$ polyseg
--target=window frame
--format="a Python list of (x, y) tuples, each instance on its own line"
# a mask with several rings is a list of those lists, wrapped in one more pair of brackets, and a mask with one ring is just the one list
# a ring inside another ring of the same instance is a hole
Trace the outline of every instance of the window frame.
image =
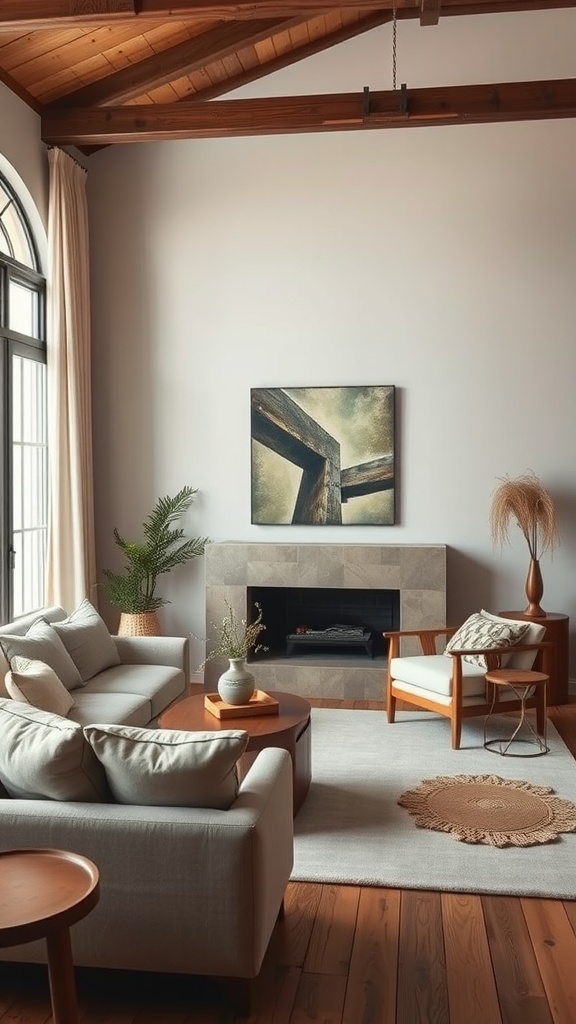
[[(46, 281), (39, 269), (40, 265), (38, 250), (28, 218), (21, 202), (4, 175), (0, 171), (0, 184), (10, 194), (29, 242), (31, 254), (35, 264), (34, 268), (25, 265), (0, 250), (0, 480), (2, 487), (2, 496), (0, 502), (0, 622), (8, 622), (13, 616), (14, 601), (13, 586), (14, 549), (13, 542), (13, 471), (12, 448), (13, 384), (12, 373), (13, 357), (17, 356), (46, 364), (47, 360), (46, 327)], [(9, 327), (10, 313), (10, 286), (12, 282), (22, 284), (37, 294), (36, 325), (37, 337), (28, 336)]]

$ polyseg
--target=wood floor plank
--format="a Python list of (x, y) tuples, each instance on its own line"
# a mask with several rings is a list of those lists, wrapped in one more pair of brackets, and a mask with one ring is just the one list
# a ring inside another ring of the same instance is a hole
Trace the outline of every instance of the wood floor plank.
[(502, 1024), (480, 897), (474, 895), (445, 893), (441, 896), (450, 1018), (454, 1021), (464, 1021), (468, 1024)]
[(396, 1024), (414, 1024), (421, 1021), (427, 1024), (446, 1024), (450, 1019), (447, 992), (446, 968), (443, 935), (441, 898), (440, 893), (425, 891), (403, 891), (401, 899), (400, 933), (399, 942), (397, 1019)]
[(562, 901), (538, 899), (521, 899), (521, 904), (527, 924), (548, 1001), (554, 1024), (571, 1024), (576, 1021), (576, 936), (564, 908)]
[(279, 922), (274, 932), (267, 955), (278, 965), (303, 966), (322, 893), (322, 885), (310, 883), (289, 883), (284, 900), (285, 910), (284, 916)]
[(356, 930), (352, 952), (342, 1024), (395, 1024), (396, 1014), (398, 943), (400, 920), (400, 890), (374, 888), (362, 888), (360, 895)]
[(507, 1024), (551, 1024), (552, 1020), (537, 962), (520, 902), (517, 898), (501, 896), (482, 896), (482, 905), (503, 1021)]
[(317, 916), (311, 936), (309, 947), (304, 964), (304, 971), (309, 974), (347, 975), (353, 943), (361, 888), (354, 886), (323, 885)]
[(291, 1019), (291, 1024), (341, 1024), (346, 985), (346, 977), (303, 973), (301, 978)]
[(299, 967), (280, 967), (265, 963), (258, 978), (254, 981), (252, 1011), (249, 1018), (237, 1016), (234, 1024), (290, 1024), (294, 1005), (302, 972)]
[(572, 925), (573, 930), (576, 934), (576, 901), (563, 901), (564, 908), (569, 919)]

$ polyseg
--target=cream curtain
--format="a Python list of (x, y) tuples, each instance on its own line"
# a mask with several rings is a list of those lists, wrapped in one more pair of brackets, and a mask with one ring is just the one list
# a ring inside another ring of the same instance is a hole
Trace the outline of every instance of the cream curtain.
[(70, 612), (85, 596), (95, 601), (96, 577), (94, 526), (90, 349), (89, 251), (86, 188), (86, 171), (64, 152), (56, 148), (49, 150), (48, 273), (48, 336), (47, 359), (48, 387), (48, 431), (50, 462), (49, 520), (46, 595), (47, 603), (61, 605)]

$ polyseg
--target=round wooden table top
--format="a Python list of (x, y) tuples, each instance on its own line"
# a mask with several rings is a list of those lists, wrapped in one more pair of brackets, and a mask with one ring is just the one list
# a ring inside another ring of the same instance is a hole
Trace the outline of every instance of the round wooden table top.
[(172, 706), (160, 715), (158, 722), (160, 728), (177, 729), (191, 731), (245, 730), (251, 737), (275, 735), (294, 728), (307, 721), (310, 715), (311, 705), (303, 698), (286, 692), (266, 690), (268, 694), (279, 702), (278, 713), (235, 717), (219, 719), (204, 707), (204, 694), (202, 693), (185, 698)]
[(549, 682), (549, 676), (539, 671), (515, 669), (496, 669), (486, 673), (486, 680), (491, 683), (496, 685), (527, 686), (533, 686)]
[(74, 924), (96, 906), (99, 898), (99, 871), (95, 864), (85, 857), (74, 853), (52, 849), (24, 849), (0, 852), (0, 947), (15, 945), (44, 937), (52, 931)]

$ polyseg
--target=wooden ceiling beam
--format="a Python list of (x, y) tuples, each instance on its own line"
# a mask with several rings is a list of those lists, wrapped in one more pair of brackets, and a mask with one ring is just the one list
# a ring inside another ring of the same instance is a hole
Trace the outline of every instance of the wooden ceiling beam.
[[(155, 21), (199, 19), (237, 20), (294, 17), (304, 18), (334, 10), (391, 10), (396, 7), (399, 15), (406, 13), (411, 17), (421, 17), (429, 8), (433, 13), (440, 0), (0, 0), (0, 31), (30, 31), (42, 29), (59, 29), (74, 26), (88, 27), (123, 21)], [(533, 11), (576, 7), (576, 0), (442, 0), (442, 14), (455, 13), (465, 14)]]
[(407, 113), (402, 112), (399, 91), (285, 97), (92, 109), (46, 110), (41, 119), (41, 136), (45, 144), (86, 146), (123, 143), (281, 134), (460, 124), (468, 124), (576, 117), (576, 79), (538, 81), (407, 90)]
[(119, 70), (89, 85), (83, 87), (50, 104), (48, 108), (71, 107), (94, 107), (119, 105), (201, 68), (214, 61), (220, 60), (246, 46), (252, 45), (276, 33), (300, 24), (302, 19), (266, 19), (261, 21), (239, 22), (228, 22)]

